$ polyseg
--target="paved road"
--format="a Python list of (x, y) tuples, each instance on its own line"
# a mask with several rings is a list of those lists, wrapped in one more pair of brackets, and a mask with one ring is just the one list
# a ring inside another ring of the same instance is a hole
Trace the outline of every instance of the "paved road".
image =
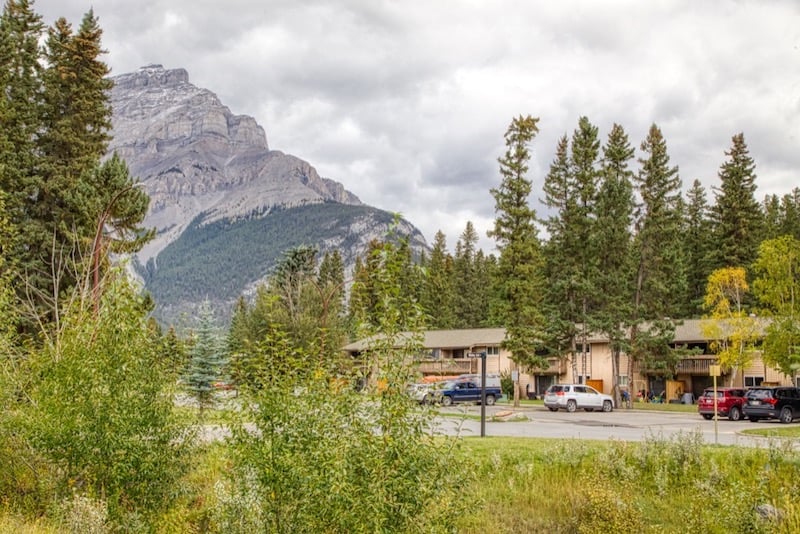
[[(577, 439), (640, 441), (654, 437), (669, 439), (675, 438), (681, 433), (688, 434), (700, 432), (705, 443), (711, 444), (751, 446), (764, 446), (770, 443), (769, 439), (744, 435), (740, 431), (750, 428), (764, 428), (784, 426), (777, 421), (762, 421), (755, 423), (745, 421), (734, 422), (724, 419), (718, 420), (716, 433), (714, 421), (707, 421), (695, 413), (660, 412), (647, 410), (621, 409), (608, 413), (579, 411), (572, 414), (564, 411), (552, 412), (541, 406), (525, 407), (515, 410), (506, 406), (494, 406), (486, 408), (485, 436), (533, 437)], [(452, 435), (460, 429), (463, 436), (480, 436), (481, 421), (459, 418), (458, 414), (480, 415), (480, 406), (468, 405), (460, 405), (450, 408), (441, 408), (440, 413), (447, 415), (438, 419), (438, 431)], [(515, 415), (526, 418), (521, 421), (490, 422), (491, 415), (512, 410)]]

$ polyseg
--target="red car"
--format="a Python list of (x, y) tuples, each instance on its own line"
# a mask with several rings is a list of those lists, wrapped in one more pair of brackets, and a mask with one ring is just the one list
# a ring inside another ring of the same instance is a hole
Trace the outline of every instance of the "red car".
[[(737, 421), (741, 419), (742, 415), (742, 407), (745, 401), (745, 395), (746, 391), (744, 388), (726, 387), (719, 387), (716, 389), (717, 397), (717, 414), (721, 417), (727, 417), (733, 421)], [(714, 388), (706, 388), (703, 394), (698, 400), (698, 413), (702, 415), (705, 419), (710, 420), (714, 415)]]

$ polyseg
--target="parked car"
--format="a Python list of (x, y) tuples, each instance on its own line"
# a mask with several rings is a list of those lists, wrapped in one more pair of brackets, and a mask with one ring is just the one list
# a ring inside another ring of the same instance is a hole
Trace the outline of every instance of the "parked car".
[[(726, 387), (716, 387), (717, 415), (720, 417), (726, 417), (733, 421), (737, 421), (741, 419), (742, 415), (742, 407), (745, 401), (746, 390), (744, 388)], [(697, 403), (698, 407), (698, 413), (703, 417), (708, 420), (712, 419), (714, 415), (714, 388), (706, 388)]]
[(407, 392), (411, 398), (422, 404), (433, 404), (441, 401), (441, 394), (439, 388), (434, 384), (418, 383), (409, 385), (407, 389)]
[(569, 412), (573, 412), (579, 409), (583, 409), (587, 411), (600, 410), (610, 413), (613, 409), (613, 400), (611, 396), (599, 392), (590, 386), (579, 384), (557, 384), (549, 387), (545, 393), (544, 399), (544, 403), (547, 408), (552, 411), (556, 411), (561, 408), (565, 409)]
[[(458, 379), (446, 382), (439, 391), (442, 406), (449, 406), (458, 402), (481, 402), (483, 391), (478, 381)], [(494, 405), (496, 400), (502, 396), (502, 392), (500, 387), (494, 387), (487, 385), (485, 389), (485, 401), (488, 406)]]
[(800, 389), (793, 387), (756, 387), (748, 390), (746, 394), (746, 401), (743, 406), (743, 414), (751, 421), (755, 422), (761, 419), (779, 419), (781, 423), (790, 423), (796, 418), (800, 417)]

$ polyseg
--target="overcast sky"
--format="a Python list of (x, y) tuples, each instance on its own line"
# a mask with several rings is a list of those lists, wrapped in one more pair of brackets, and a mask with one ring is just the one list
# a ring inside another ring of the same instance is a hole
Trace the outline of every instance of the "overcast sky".
[(469, 219), (477, 227), (484, 250), (492, 251), (494, 242), (485, 236), (495, 216), (490, 189), (500, 183), (497, 160), (504, 152), (503, 135), (513, 116), (529, 114), (539, 118), (540, 133), (533, 142), (530, 178), (534, 184), (534, 205), (541, 214), (541, 188), (559, 137), (572, 134), (581, 115), (590, 118), (604, 142), (614, 122), (621, 124), (637, 149), (652, 122), (661, 126), (673, 165), (677, 165), (686, 190), (696, 178), (709, 188), (720, 183), (717, 174), (734, 135), (742, 131), (757, 166), (758, 200), (767, 194), (783, 194), (800, 185), (800, 4), (797, 0), (749, 1), (464, 0), (35, 0), (34, 7), (49, 24), (62, 15), (77, 27), (83, 14), (92, 6), (104, 31), (105, 60), (117, 75), (151, 63), (188, 70), (191, 83), (215, 92), (233, 113), (253, 116), (266, 130), (270, 147), (306, 159), (324, 176), (338, 181), (368, 204), (405, 215), (432, 242), (437, 229), (444, 231), (451, 251)]

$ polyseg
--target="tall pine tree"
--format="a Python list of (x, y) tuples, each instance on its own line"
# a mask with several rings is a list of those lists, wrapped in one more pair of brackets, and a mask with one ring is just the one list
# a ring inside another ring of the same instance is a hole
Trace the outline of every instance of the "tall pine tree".
[[(632, 252), (634, 271), (633, 303), (631, 321), (631, 347), (628, 376), (633, 376), (633, 361), (641, 361), (645, 369), (662, 369), (664, 373), (669, 373), (674, 355), (668, 347), (674, 336), (674, 323), (672, 318), (678, 313), (686, 293), (686, 278), (681, 237), (682, 225), (681, 183), (677, 167), (670, 167), (666, 142), (660, 130), (654, 123), (640, 147), (646, 156), (639, 159), (641, 167), (634, 180), (640, 199), (635, 216), (635, 235)], [(646, 328), (639, 328), (643, 321), (648, 321)]]
[(709, 215), (709, 209), (706, 199), (705, 191), (699, 180), (695, 180), (687, 195), (685, 218), (685, 242), (687, 277), (687, 297), (681, 317), (699, 317), (702, 313), (708, 277), (712, 271), (714, 246)]
[(453, 327), (455, 322), (454, 315), (456, 315), (453, 286), (453, 259), (447, 251), (446, 246), (446, 237), (442, 231), (438, 231), (435, 236), (430, 256), (425, 263), (425, 275), (423, 284), (422, 305), (428, 318), (428, 327), (436, 329), (448, 329)]
[(756, 185), (755, 164), (749, 153), (743, 134), (739, 133), (732, 138), (732, 147), (724, 153), (729, 159), (722, 164), (718, 173), (721, 183), (716, 190), (716, 203), (712, 209), (712, 215), (716, 254), (714, 268), (731, 267), (743, 267), (747, 269), (757, 257), (759, 244), (763, 236), (763, 213), (759, 204), (755, 199)]
[(602, 182), (598, 192), (595, 240), (597, 248), (598, 266), (595, 284), (594, 310), (589, 320), (592, 329), (606, 334), (611, 343), (613, 378), (612, 385), (616, 393), (620, 374), (620, 353), (627, 350), (627, 333), (622, 329), (630, 316), (632, 288), (632, 267), (630, 261), (631, 233), (634, 205), (632, 180), (634, 172), (628, 167), (634, 156), (634, 151), (623, 128), (614, 124), (603, 149)]
[[(518, 366), (529, 369), (546, 366), (547, 362), (535, 350), (542, 340), (543, 318), (541, 311), (543, 284), (541, 247), (535, 222), (537, 213), (528, 205), (533, 183), (526, 178), (530, 153), (528, 146), (538, 132), (538, 119), (529, 116), (514, 118), (505, 135), (507, 151), (499, 160), (502, 179), (500, 186), (491, 190), (495, 203), (496, 220), (489, 236), (495, 238), (500, 255), (497, 269), (498, 299), (494, 312), (496, 317), (506, 325), (507, 332), (504, 346), (511, 351), (513, 360)], [(519, 381), (514, 389), (515, 406), (519, 401)]]

